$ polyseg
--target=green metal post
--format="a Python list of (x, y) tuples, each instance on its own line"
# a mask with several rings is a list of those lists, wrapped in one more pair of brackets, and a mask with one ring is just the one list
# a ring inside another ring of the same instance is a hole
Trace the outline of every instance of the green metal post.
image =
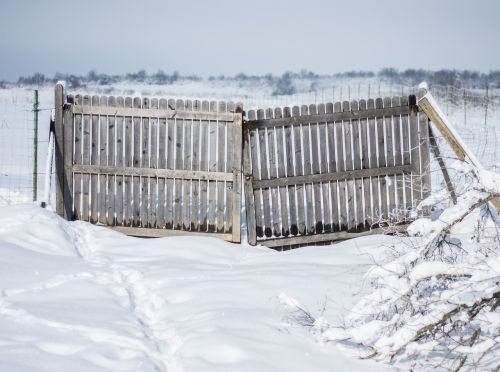
[(34, 115), (33, 119), (34, 123), (33, 129), (34, 133), (33, 140), (33, 201), (36, 201), (37, 197), (37, 181), (38, 171), (37, 167), (38, 159), (38, 123), (39, 101), (38, 90), (34, 90), (34, 100), (33, 109)]

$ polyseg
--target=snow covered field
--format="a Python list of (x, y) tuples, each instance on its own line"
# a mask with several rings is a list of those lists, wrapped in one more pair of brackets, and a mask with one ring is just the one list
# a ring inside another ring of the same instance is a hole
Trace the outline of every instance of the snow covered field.
[[(307, 313), (333, 327), (341, 326), (363, 297), (374, 291), (365, 274), (389, 252), (418, 246), (422, 238), (375, 236), (356, 239), (330, 246), (309, 247), (287, 252), (276, 252), (266, 248), (232, 244), (209, 238), (180, 237), (148, 240), (133, 238), (81, 222), (65, 222), (49, 210), (44, 210), (30, 203), (30, 111), (31, 89), (14, 88), (0, 90), (0, 221), (0, 371), (270, 371), (366, 371), (410, 368), (408, 364), (389, 365), (357, 359), (355, 349), (327, 337), (310, 324)], [(268, 86), (192, 82), (162, 87), (130, 85), (101, 88), (97, 86), (69, 93), (170, 96), (242, 100), (247, 108), (289, 105), (358, 98), (354, 87), (358, 86), (361, 98), (367, 98), (366, 86), (355, 80), (329, 83), (338, 85), (335, 92), (319, 85), (315, 92), (307, 92), (308, 81), (294, 96), (272, 96)], [(497, 138), (500, 139), (500, 105), (490, 107), (486, 124), (483, 107), (478, 104), (469, 106), (464, 117), (463, 103), (443, 100), (442, 91), (436, 97), (458, 131), (488, 169), (498, 169)], [(40, 133), (39, 164), (44, 164), (50, 111), (53, 101), (53, 86), (40, 88)], [(453, 231), (454, 236), (470, 243), (480, 217), (477, 212)], [(391, 85), (378, 85), (382, 95), (400, 94), (399, 90)], [(434, 169), (433, 188), (441, 189), (438, 172)], [(296, 312), (297, 304), (307, 312)], [(373, 98), (377, 83), (371, 84)], [(494, 236), (497, 227), (489, 225)], [(43, 185), (43, 177), (39, 176), (39, 185)]]
[(363, 276), (384, 243), (393, 239), (380, 236), (358, 239), (332, 246), (307, 248), (281, 253), (265, 248), (231, 244), (214, 239), (188, 237), (145, 240), (129, 237), (82, 222), (66, 222), (51, 212), (32, 205), (1, 207), (0, 214), (0, 370), (5, 371), (268, 371), (368, 371), (389, 369), (372, 361), (361, 361), (343, 354), (334, 344), (324, 344), (311, 333), (291, 319), (286, 304), (294, 298), (316, 316), (322, 316), (338, 323), (363, 293)]

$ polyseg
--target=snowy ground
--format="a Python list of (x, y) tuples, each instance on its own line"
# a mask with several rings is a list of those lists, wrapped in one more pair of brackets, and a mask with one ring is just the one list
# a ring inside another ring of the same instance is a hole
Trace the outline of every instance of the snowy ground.
[(180, 237), (148, 240), (133, 238), (82, 222), (66, 222), (51, 212), (32, 205), (2, 206), (0, 215), (0, 370), (7, 371), (221, 371), (368, 371), (389, 369), (385, 366), (348, 357), (333, 344), (323, 344), (305, 328), (290, 320), (283, 298), (295, 298), (315, 316), (323, 315), (332, 322), (339, 322), (363, 292), (363, 276), (384, 243), (392, 238), (380, 236), (357, 239), (327, 247), (311, 247), (280, 253), (265, 248), (236, 245), (209, 238)]
[[(412, 246), (412, 239), (375, 236), (356, 239), (331, 246), (311, 247), (280, 253), (265, 248), (230, 244), (215, 239), (186, 237), (148, 240), (132, 238), (81, 222), (69, 223), (58, 218), (51, 212), (29, 204), (8, 205), (31, 202), (31, 170), (31, 89), (13, 88), (0, 92), (0, 371), (224, 371), (361, 371), (388, 370), (390, 366), (356, 359), (351, 352), (298, 324), (287, 304), (297, 301), (315, 317), (323, 317), (332, 325), (339, 325), (362, 296), (371, 290), (364, 280), (365, 274), (387, 245)], [(269, 87), (219, 86), (194, 82), (161, 88), (146, 86), (117, 86), (107, 92), (90, 89), (89, 93), (165, 96), (169, 95), (241, 100), (247, 108), (320, 102), (329, 99), (326, 88), (293, 96), (271, 97)], [(486, 123), (484, 108), (478, 104), (461, 111), (464, 104), (443, 100), (441, 104), (457, 129), (486, 167), (495, 169), (498, 163), (497, 140), (500, 136), (500, 105), (490, 107)], [(46, 144), (50, 111), (53, 101), (53, 87), (43, 87), (41, 93), (39, 165), (45, 164)], [(341, 94), (341, 83), (332, 93), (332, 99), (355, 98), (356, 90), (344, 87)], [(399, 94), (391, 85), (381, 84), (381, 95)], [(39, 197), (43, 196), (43, 176), (39, 174)], [(255, 92), (253, 96), (241, 95), (242, 90)], [(360, 95), (366, 99), (367, 93), (361, 84)], [(472, 235), (468, 228), (462, 238), (466, 239)], [(353, 87), (360, 86), (356, 81), (346, 81)], [(433, 177), (433, 186), (442, 187)]]

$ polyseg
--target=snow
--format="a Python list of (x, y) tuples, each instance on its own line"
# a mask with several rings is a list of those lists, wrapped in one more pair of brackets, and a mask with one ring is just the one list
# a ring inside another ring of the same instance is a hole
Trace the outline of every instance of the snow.
[[(373, 290), (365, 294), (344, 319), (341, 328), (326, 320), (322, 322), (323, 340), (343, 343), (359, 356), (394, 363), (399, 367), (425, 369), (435, 365), (444, 370), (455, 369), (463, 359), (464, 369), (496, 370), (500, 354), (500, 313), (494, 304), (498, 297), (500, 273), (500, 257), (498, 235), (498, 221), (494, 214), (487, 214), (489, 219), (471, 240), (472, 233), (482, 221), (481, 213), (473, 210), (497, 192), (495, 181), (486, 187), (479, 182), (483, 180), (495, 180), (495, 174), (482, 170), (480, 175), (458, 199), (457, 204), (446, 209), (432, 219), (426, 218), (418, 219), (409, 226), (408, 231), (414, 238), (401, 239), (396, 248), (386, 249), (394, 255), (379, 256), (376, 265), (369, 269), (364, 277)], [(486, 227), (487, 223), (492, 224), (494, 233), (490, 233)]]
[[(30, 157), (16, 155), (30, 153), (32, 90), (12, 88), (0, 91), (2, 111), (0, 116), (4, 145), (0, 147), (2, 172), (14, 175), (0, 179), (0, 210), (0, 371), (46, 371), (63, 370), (86, 371), (306, 371), (385, 370), (392, 366), (356, 359), (373, 356), (373, 349), (355, 343), (373, 344), (390, 354), (414, 336), (411, 330), (448, 311), (451, 305), (436, 305), (437, 301), (471, 304), (485, 296), (492, 296), (498, 286), (500, 255), (475, 255), (452, 265), (442, 261), (417, 262), (421, 247), (487, 193), (500, 193), (500, 174), (474, 168), (475, 177), (483, 187), (461, 195), (458, 206), (435, 212), (432, 219), (417, 219), (409, 229), (411, 237), (369, 236), (330, 246), (311, 247), (278, 253), (265, 248), (230, 244), (215, 239), (183, 237), (148, 240), (132, 238), (81, 222), (69, 223), (33, 205), (9, 205), (31, 202)], [(256, 87), (249, 83), (182, 82), (174, 85), (156, 86), (127, 83), (110, 87), (88, 86), (86, 93), (218, 98), (244, 101), (246, 109), (316, 102), (316, 92), (271, 98), (269, 86)], [(457, 102), (452, 105), (449, 118), (470, 148), (487, 168), (498, 163), (498, 157), (484, 151), (487, 143), (495, 150), (497, 131), (487, 131), (483, 106), (467, 106), (467, 122)], [(470, 278), (421, 299), (425, 314), (409, 319), (402, 313), (389, 318), (358, 322), (346, 330), (344, 323), (389, 310), (401, 296), (410, 294), (421, 280), (432, 294), (441, 274), (470, 274)], [(461, 238), (462, 250), (470, 252), (480, 248), (478, 227), (482, 212), (476, 209), (451, 229), (452, 239)], [(40, 137), (46, 139), (53, 100), (53, 86), (40, 89)], [(407, 344), (405, 355), (414, 360), (419, 356), (432, 361), (436, 341)], [(498, 335), (500, 315), (491, 312), (478, 315), (484, 335)], [(435, 206), (449, 198), (444, 187), (420, 206)], [(477, 356), (492, 344), (482, 341), (471, 347), (462, 346), (461, 352)], [(500, 113), (493, 105), (488, 112), (489, 130), (494, 129)], [(470, 164), (457, 162), (447, 165), (457, 173), (471, 172)], [(44, 141), (39, 151), (39, 163), (49, 162)], [(494, 237), (499, 226), (490, 220), (488, 229)], [(461, 192), (470, 182), (453, 179)], [(396, 369), (410, 367), (394, 359)], [(390, 334), (400, 324), (410, 326)]]
[(312, 247), (286, 252), (277, 252), (266, 248), (232, 244), (212, 238), (182, 237), (143, 239), (128, 237), (108, 229), (83, 222), (68, 222), (59, 218), (52, 211), (27, 204), (0, 208), (0, 370), (11, 371), (109, 371), (342, 371), (385, 370), (385, 366), (351, 358), (331, 343), (323, 343), (307, 330), (289, 319), (287, 306), (300, 306), (314, 314), (336, 319), (345, 315), (363, 292), (363, 277), (373, 258), (381, 254), (381, 246), (390, 238), (381, 236), (357, 239), (332, 246)]

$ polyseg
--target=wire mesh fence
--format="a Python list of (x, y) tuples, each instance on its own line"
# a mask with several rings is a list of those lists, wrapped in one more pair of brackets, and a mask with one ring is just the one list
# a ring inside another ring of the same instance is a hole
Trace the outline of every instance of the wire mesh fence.
[[(7, 89), (0, 89), (0, 204), (9, 204), (29, 202), (33, 200), (35, 176), (38, 181), (37, 197), (42, 198), (49, 131), (50, 113), (54, 105), (53, 86), (42, 86), (38, 89), (40, 93), (39, 116), (39, 136), (36, 145), (34, 141), (34, 88), (11, 87)], [(344, 79), (336, 81), (304, 81), (296, 83), (296, 93), (285, 95), (273, 95), (270, 87), (251, 88), (244, 86), (211, 86), (207, 84), (198, 86), (171, 85), (165, 86), (152, 85), (122, 86), (109, 86), (105, 88), (96, 86), (69, 93), (91, 94), (144, 95), (161, 97), (204, 98), (241, 101), (246, 111), (258, 108), (279, 107), (381, 97), (414, 94), (418, 91), (416, 86), (396, 84), (388, 80), (362, 79)], [(431, 85), (430, 90), (443, 110), (464, 140), (486, 168), (500, 172), (500, 91), (488, 89), (461, 89), (451, 86)], [(447, 164), (451, 164), (455, 156), (436, 131), (437, 140)], [(433, 186), (440, 187), (442, 180), (436, 162), (433, 162)], [(35, 150), (38, 155), (38, 167), (34, 171), (34, 158)]]
[(0, 90), (0, 204), (24, 203), (33, 200), (34, 187), (33, 184), (34, 154), (33, 115), (34, 117), (33, 104), (33, 91), (18, 89)]

